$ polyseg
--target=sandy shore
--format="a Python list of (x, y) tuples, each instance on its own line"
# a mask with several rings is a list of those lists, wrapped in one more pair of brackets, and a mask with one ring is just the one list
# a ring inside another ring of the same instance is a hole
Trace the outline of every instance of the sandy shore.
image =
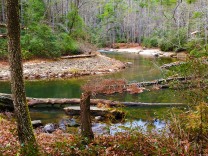
[[(133, 53), (144, 56), (151, 57), (166, 57), (168, 58), (173, 57), (177, 58), (179, 54), (180, 53), (172, 52), (164, 52), (159, 49), (144, 49), (140, 47), (135, 47), (131, 48), (127, 48), (113, 49), (108, 49), (110, 48), (106, 49), (100, 50), (100, 52), (112, 52), (125, 53), (123, 52), (128, 53)], [(185, 55), (184, 56), (185, 58)]]
[[(125, 64), (120, 61), (101, 55), (97, 55), (97, 56), (89, 58), (67, 59), (61, 59), (57, 61), (39, 60), (25, 62), (23, 65), (24, 69), (24, 78), (28, 80), (47, 79), (56, 79), (67, 78), (78, 77), (88, 75), (96, 75), (110, 73), (114, 72), (119, 71), (124, 68), (125, 68)], [(0, 62), (0, 80), (9, 80), (10, 78), (9, 67), (8, 63), (2, 62)]]

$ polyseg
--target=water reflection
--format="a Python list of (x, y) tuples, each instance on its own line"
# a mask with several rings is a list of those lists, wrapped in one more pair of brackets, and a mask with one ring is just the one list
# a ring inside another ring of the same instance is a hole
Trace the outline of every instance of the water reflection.
[(117, 133), (129, 132), (134, 131), (143, 131), (143, 132), (155, 130), (157, 132), (161, 131), (162, 130), (166, 127), (166, 123), (164, 121), (156, 120), (153, 122), (146, 122), (142, 120), (136, 120), (132, 121), (129, 121), (124, 123), (120, 123), (114, 124), (109, 125), (105, 123), (95, 123), (92, 128), (94, 133), (98, 135), (104, 134), (111, 135), (115, 135)]
[[(133, 63), (131, 67), (117, 73), (113, 73), (109, 75), (101, 76), (107, 78), (121, 78), (125, 79), (129, 82), (147, 81), (157, 79), (163, 77), (164, 73), (160, 70), (159, 66), (164, 63), (168, 63), (174, 60), (170, 59), (152, 58), (147, 58), (140, 56), (136, 54), (120, 54), (110, 53), (105, 55), (115, 58), (125, 62), (131, 62)], [(40, 81), (26, 81), (26, 93), (28, 97), (47, 98), (79, 98), (81, 94), (80, 86), (89, 80), (100, 76), (87, 77), (71, 79), (69, 80), (62, 80)], [(168, 102), (182, 102), (179, 96), (180, 92), (171, 90), (161, 90), (154, 92), (146, 92), (139, 94), (135, 95), (131, 95), (126, 93), (110, 95), (111, 96), (103, 96), (101, 95), (94, 98), (102, 98), (120, 101), (145, 102), (161, 102), (159, 103)], [(114, 127), (117, 129), (121, 126), (133, 127), (134, 128), (139, 125), (145, 129), (151, 129), (152, 127), (159, 128), (164, 127), (164, 123), (161, 117), (158, 121), (152, 123), (153, 119), (149, 120), (148, 114), (140, 111), (144, 108), (138, 108), (136, 109), (130, 109), (130, 115), (126, 117), (132, 119), (131, 126), (129, 121), (124, 124), (116, 124), (112, 127), (111, 134), (115, 133)], [(46, 108), (49, 110), (44, 110), (40, 109), (36, 110), (31, 109), (31, 116), (32, 120), (41, 119), (44, 123), (53, 122), (57, 122), (61, 119), (66, 117), (62, 109), (52, 109)], [(8, 82), (0, 82), (0, 92), (10, 93), (10, 86)], [(157, 114), (163, 114), (160, 112), (167, 112), (168, 108), (162, 108), (155, 110), (156, 114), (153, 114), (153, 118), (156, 118)], [(151, 110), (150, 108), (145, 108), (146, 113)], [(131, 114), (138, 114), (136, 116)]]

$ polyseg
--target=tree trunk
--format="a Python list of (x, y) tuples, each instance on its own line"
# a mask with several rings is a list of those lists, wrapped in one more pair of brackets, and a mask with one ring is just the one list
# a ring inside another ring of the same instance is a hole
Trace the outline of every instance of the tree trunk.
[(37, 155), (37, 146), (33, 131), (29, 114), (28, 106), (26, 102), (25, 87), (24, 89), (23, 71), (22, 60), (20, 44), (20, 33), (19, 12), (19, 1), (17, 0), (7, 0), (7, 8), (8, 26), (7, 24), (8, 32), (8, 43), (9, 59), (10, 63), (11, 79), (12, 96), (17, 122), (17, 126), (19, 141), (21, 145), (22, 149), (23, 155), (31, 154), (33, 155)]
[(92, 131), (91, 122), (90, 107), (90, 93), (83, 93), (81, 97), (80, 107), (81, 115), (81, 133), (83, 138), (87, 137), (89, 140), (89, 141), (93, 139), (94, 137), (94, 135)]
[(2, 0), (2, 22), (4, 23), (6, 18), (5, 15), (5, 0)]

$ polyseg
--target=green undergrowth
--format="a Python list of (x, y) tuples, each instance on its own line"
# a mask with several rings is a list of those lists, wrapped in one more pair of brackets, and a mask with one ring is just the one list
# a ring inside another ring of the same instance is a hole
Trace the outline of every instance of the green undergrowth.
[(148, 48), (157, 47), (158, 47), (163, 51), (176, 51), (176, 52), (185, 50), (185, 45), (188, 41), (186, 36), (186, 32), (185, 29), (182, 28), (178, 30), (169, 30), (163, 31), (159, 30), (155, 32), (155, 33), (148, 37), (144, 37), (142, 41), (142, 45)]

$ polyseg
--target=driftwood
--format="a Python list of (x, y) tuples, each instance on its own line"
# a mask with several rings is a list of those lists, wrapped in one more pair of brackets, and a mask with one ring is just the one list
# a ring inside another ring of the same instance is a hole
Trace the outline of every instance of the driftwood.
[(185, 64), (186, 64), (186, 62), (182, 62), (178, 61), (179, 62), (175, 62), (167, 64), (162, 65), (160, 68), (168, 69), (172, 67), (179, 66)]
[[(33, 98), (27, 97), (28, 106), (30, 107), (43, 106), (52, 106), (57, 105), (61, 106), (68, 105), (79, 105), (80, 103), (80, 99), (78, 98), (68, 98), (70, 99), (64, 98)], [(152, 103), (134, 102), (122, 102), (109, 100), (101, 99), (91, 99), (90, 102), (91, 105), (103, 104), (112, 107), (117, 107), (121, 106), (132, 107), (151, 106), (181, 106), (185, 104), (181, 103)], [(2, 103), (1, 105), (12, 109), (13, 107), (13, 102), (11, 98), (11, 94), (4, 94), (0, 93), (0, 103)]]
[[(112, 117), (112, 119), (118, 120), (122, 120), (124, 118), (125, 114), (123, 111), (117, 110), (113, 110), (102, 108), (94, 107), (90, 107), (90, 115), (93, 116), (111, 117)], [(72, 116), (78, 116), (82, 113), (81, 112), (79, 107), (65, 107), (64, 110), (67, 115)]]
[[(109, 112), (108, 110), (103, 108), (99, 108), (95, 106), (90, 106), (90, 112), (92, 116), (104, 116)], [(64, 110), (67, 115), (73, 116), (80, 115), (80, 107), (78, 106), (73, 106), (69, 107), (65, 107)]]
[[(77, 116), (81, 114), (81, 111), (77, 109), (73, 109), (69, 108), (65, 107), (67, 108), (64, 108), (65, 113), (70, 116)], [(90, 110), (90, 115), (95, 116), (106, 116), (108, 113), (108, 111), (106, 110)]]
[[(135, 84), (140, 87), (150, 86), (157, 85), (165, 85), (164, 88), (168, 87), (167, 86), (167, 83), (175, 81), (184, 81), (189, 80), (192, 78), (190, 77), (172, 77), (174, 78), (160, 79), (152, 81), (148, 81), (136, 83), (131, 83), (134, 84)], [(131, 85), (130, 83), (129, 85)]]
[(3, 110), (11, 110), (12, 111), (14, 109), (13, 104), (13, 100), (12, 102), (11, 95), (9, 94), (0, 94), (0, 109)]
[(65, 56), (61, 57), (61, 59), (68, 59), (81, 58), (94, 57), (97, 55), (95, 54), (81, 54), (83, 55), (79, 55)]
[[(110, 100), (100, 99), (91, 99), (90, 102), (91, 105), (96, 105), (100, 103), (101, 104), (107, 105), (111, 107), (116, 107), (121, 106), (130, 107), (147, 106), (181, 106), (185, 104), (181, 103), (153, 103), (135, 102), (122, 102)], [(37, 99), (39, 98), (33, 99), (28, 99), (27, 97), (29, 107), (33, 107), (43, 105), (51, 106), (58, 105), (79, 105), (80, 103), (80, 99), (76, 98), (68, 99), (64, 98), (56, 99), (51, 98), (49, 99)]]

